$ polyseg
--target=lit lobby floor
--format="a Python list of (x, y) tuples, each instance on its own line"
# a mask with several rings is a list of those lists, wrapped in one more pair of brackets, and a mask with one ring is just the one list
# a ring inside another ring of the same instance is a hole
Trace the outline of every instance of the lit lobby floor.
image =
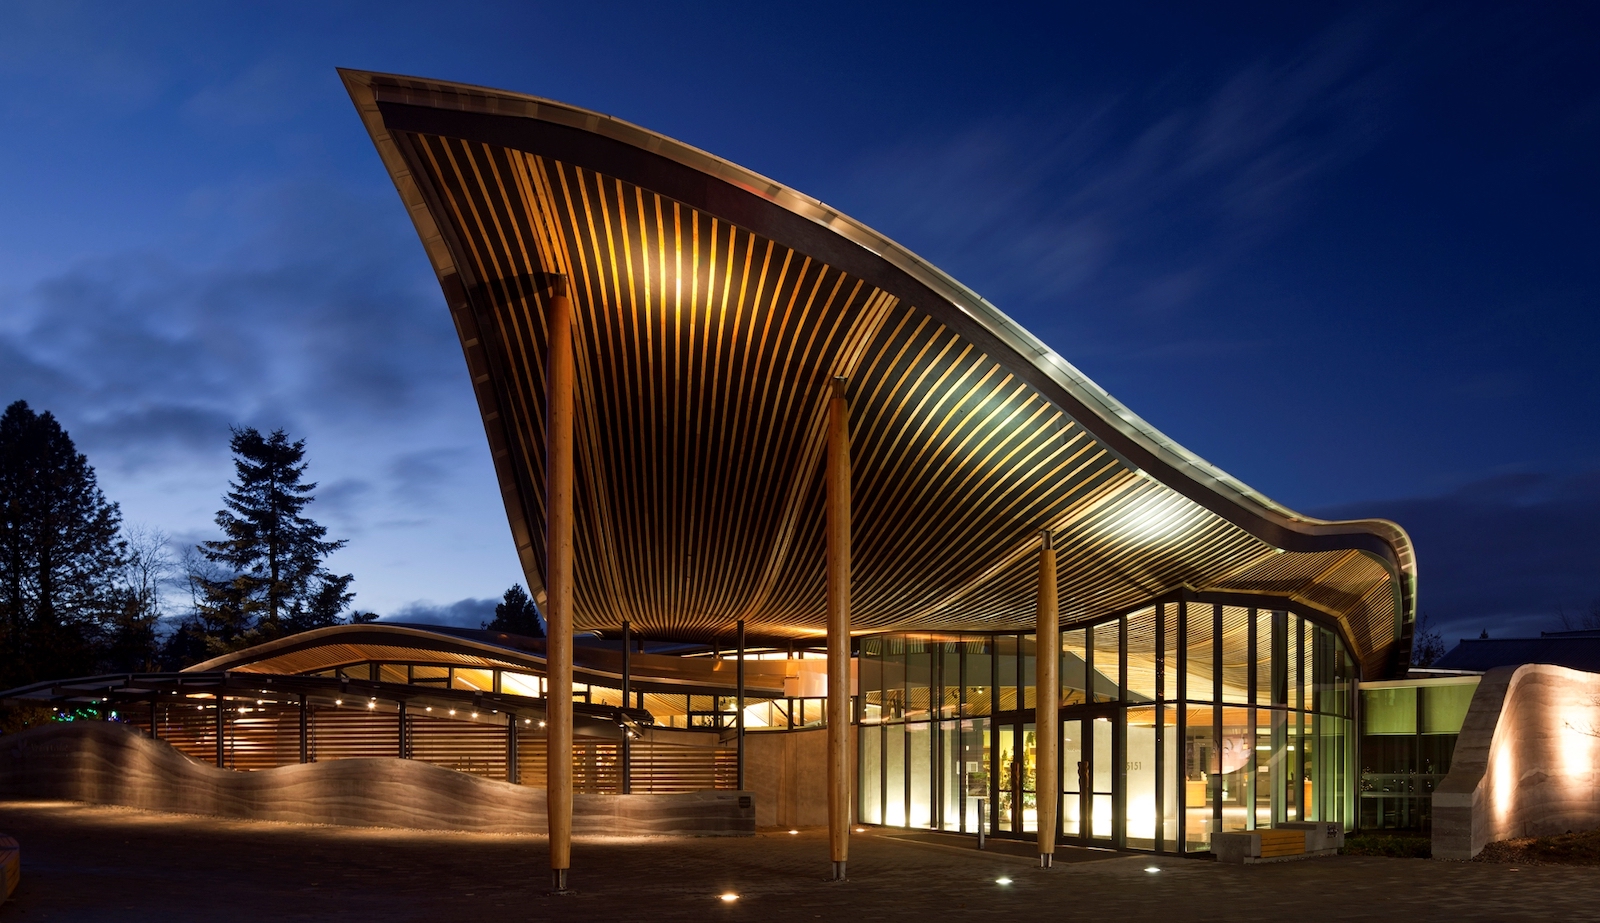
[[(1038, 870), (1027, 859), (931, 846), (871, 833), (853, 839), (849, 883), (825, 884), (826, 838), (821, 830), (743, 838), (588, 839), (574, 846), (574, 897), (548, 898), (546, 852), (542, 838), (252, 823), (61, 803), (0, 802), (0, 831), (14, 835), (22, 846), (23, 883), (0, 919), (158, 921), (232, 918), (262, 921), (327, 919), (405, 921), (458, 919), (693, 920), (930, 919), (993, 913), (1044, 915), (1027, 919), (1186, 920), (1294, 919), (1439, 921), (1600, 920), (1600, 877), (1594, 870), (1343, 857), (1250, 867), (1132, 855)], [(725, 891), (741, 895), (736, 902), (718, 900)]]

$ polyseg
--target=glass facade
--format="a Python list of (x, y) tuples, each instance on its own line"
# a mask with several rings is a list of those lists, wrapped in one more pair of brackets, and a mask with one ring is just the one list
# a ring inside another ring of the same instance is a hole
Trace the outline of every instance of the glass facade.
[(1363, 683), (1360, 690), (1362, 711), (1361, 730), (1360, 824), (1363, 829), (1388, 829), (1431, 830), (1431, 795), (1450, 769), (1455, 744), (1481, 677), (1463, 676), (1447, 678)]
[(990, 835), (1025, 837), (1037, 832), (1039, 785), (1060, 786), (1059, 835), (1067, 842), (1172, 852), (1208, 850), (1213, 831), (1244, 830), (1298, 820), (1326, 820), (1354, 826), (1353, 722), (1357, 667), (1338, 633), (1287, 609), (1215, 602), (1176, 597), (1062, 631), (1060, 651), (1060, 778), (1038, 779), (1035, 670), (1039, 653), (1032, 633), (893, 633), (862, 638), (859, 643), (859, 819), (863, 823), (975, 833), (981, 824)]

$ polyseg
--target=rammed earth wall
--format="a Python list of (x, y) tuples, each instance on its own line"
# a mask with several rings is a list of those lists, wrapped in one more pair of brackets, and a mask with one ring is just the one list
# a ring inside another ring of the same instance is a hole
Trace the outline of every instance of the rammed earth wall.
[(1522, 836), (1541, 836), (1600, 827), (1600, 676), (1556, 666), (1534, 664), (1490, 670), (1477, 688), (1455, 749), (1451, 771), (1433, 795), (1432, 855), (1442, 859), (1470, 859), (1491, 842)]
[[(481, 778), (412, 760), (392, 759), (353, 759), (287, 766), (254, 772), (225, 770), (195, 761), (139, 731), (117, 723), (92, 721), (55, 724), (0, 738), (0, 797), (57, 799), (267, 821), (540, 834), (546, 833), (546, 790)], [(749, 792), (710, 791), (685, 794), (574, 795), (574, 833), (581, 835), (738, 835), (754, 833), (755, 808)]]

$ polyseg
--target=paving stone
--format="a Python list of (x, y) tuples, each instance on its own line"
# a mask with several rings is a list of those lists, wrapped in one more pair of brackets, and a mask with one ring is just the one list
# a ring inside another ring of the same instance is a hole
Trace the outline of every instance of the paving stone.
[[(1026, 913), (1039, 920), (1163, 921), (1260, 919), (1445, 921), (1600, 920), (1600, 874), (1595, 869), (1352, 857), (1244, 867), (1132, 854), (1038, 870), (1014, 854), (970, 851), (873, 832), (852, 838), (849, 882), (828, 884), (826, 831), (769, 831), (752, 838), (583, 838), (574, 845), (573, 897), (550, 897), (544, 838), (247, 822), (64, 803), (0, 802), (0, 829), (22, 843), (23, 884), (0, 912), (0, 920), (68, 920), (167, 921), (218, 918), (276, 922), (321, 919), (405, 921), (484, 919), (697, 921), (832, 920), (923, 920)], [(731, 903), (718, 899), (725, 891), (740, 895)]]

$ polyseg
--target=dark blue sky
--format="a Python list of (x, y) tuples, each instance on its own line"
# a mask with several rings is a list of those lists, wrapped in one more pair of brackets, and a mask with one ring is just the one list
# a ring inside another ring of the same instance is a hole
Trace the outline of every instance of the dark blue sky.
[(1315, 515), (1395, 517), (1419, 545), (1422, 608), (1454, 634), (1539, 629), (1600, 596), (1600, 72), (1600, 16), (1585, 4), (1200, 5), (964, 6), (491, 4), (155, 5), (41, 3), (0, 6), (0, 380), (0, 395), (58, 413), (129, 518), (192, 540), (206, 532), (227, 478), (227, 425), (283, 426), (309, 440), (321, 518), (350, 543), (335, 565), (355, 572), (361, 607), (475, 622), (486, 601), (519, 576), (455, 337), (417, 241), (333, 70), (341, 65), (472, 82), (543, 95), (613, 114), (714, 152), (811, 194), (887, 233), (984, 294), (1163, 431), (1280, 502)]

